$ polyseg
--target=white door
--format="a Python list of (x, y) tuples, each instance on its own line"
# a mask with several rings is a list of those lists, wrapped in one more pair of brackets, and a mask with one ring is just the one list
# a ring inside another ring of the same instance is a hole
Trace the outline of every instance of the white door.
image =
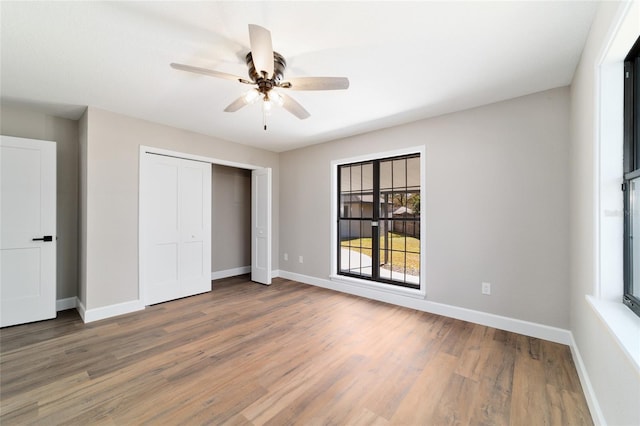
[(271, 285), (271, 172), (271, 168), (265, 168), (252, 171), (252, 245), (251, 249), (252, 253), (251, 280), (263, 284)]
[(1, 136), (0, 141), (0, 277), (0, 327), (53, 318), (56, 316), (56, 143), (52, 142)]
[(209, 291), (211, 290), (211, 164), (203, 162), (145, 153), (141, 165), (140, 200), (140, 229), (141, 233), (140, 272), (145, 304), (149, 305)]

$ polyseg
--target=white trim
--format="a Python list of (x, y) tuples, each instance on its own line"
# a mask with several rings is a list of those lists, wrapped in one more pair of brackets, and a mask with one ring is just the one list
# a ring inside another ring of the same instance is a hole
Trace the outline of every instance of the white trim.
[(640, 376), (640, 318), (631, 311), (628, 307), (621, 303), (617, 302), (612, 302), (600, 299), (587, 295), (585, 297), (590, 306), (594, 311), (599, 319), (606, 326), (616, 342), (620, 347), (630, 363)]
[(71, 297), (69, 298), (61, 299), (57, 299), (56, 302), (56, 310), (57, 312), (76, 308), (77, 306), (77, 297)]
[(606, 421), (602, 412), (592, 385), (585, 365), (580, 353), (576, 342), (573, 335), (570, 331), (570, 342), (569, 346), (572, 354), (573, 359), (587, 404), (591, 415), (595, 425), (606, 425)]
[(280, 270), (280, 277), (312, 285), (405, 307), (466, 321), (499, 329), (567, 345), (571, 344), (571, 334), (569, 330), (549, 326), (460, 307), (433, 302), (408, 296), (390, 293), (376, 289), (351, 285), (347, 283), (339, 283), (328, 280)]
[[(622, 173), (622, 138), (621, 125), (622, 107), (621, 103), (623, 86), (621, 69), (624, 57), (637, 37), (637, 18), (640, 14), (639, 2), (630, 1), (620, 5), (604, 38), (604, 42), (595, 62), (594, 71), (593, 103), (594, 107), (593, 134), (593, 215), (594, 219), (593, 228), (593, 282), (592, 295), (586, 294), (585, 298), (598, 319), (604, 323), (609, 332), (638, 372), (640, 368), (640, 346), (629, 352), (629, 344), (637, 343), (638, 318), (621, 302), (623, 265), (622, 244), (622, 194), (619, 189)], [(570, 347), (594, 424), (605, 425), (606, 421), (589, 377), (588, 371), (579, 352), (577, 343), (572, 333)], [(630, 13), (635, 9), (635, 17)]]
[[(623, 196), (618, 185), (622, 183), (623, 107), (623, 87), (622, 72), (624, 58), (637, 38), (637, 20), (633, 19), (633, 8), (638, 15), (640, 8), (635, 1), (621, 4), (606, 35), (602, 48), (598, 55), (594, 68), (594, 114), (593, 129), (594, 133), (593, 158), (594, 180), (593, 184), (594, 210), (594, 261), (593, 266), (594, 280), (592, 294), (599, 299), (620, 300), (623, 292), (622, 271), (622, 226)], [(619, 234), (609, 235), (619, 227)], [(612, 146), (615, 152), (609, 152)]]
[(78, 311), (85, 323), (101, 320), (137, 311), (144, 310), (145, 307), (141, 300), (135, 300), (97, 308), (87, 310), (79, 301)]
[(277, 278), (281, 276), (280, 274), (280, 270), (272, 270), (271, 273), (271, 277), (273, 278)]
[[(137, 222), (138, 230), (138, 295), (141, 300), (145, 300), (147, 299), (145, 284), (147, 280), (146, 271), (147, 267), (146, 262), (146, 258), (147, 258), (145, 245), (146, 237), (144, 226), (142, 226), (142, 218), (147, 216), (145, 205), (143, 201), (143, 195), (146, 191), (145, 184), (146, 180), (144, 177), (147, 173), (147, 163), (145, 154), (147, 151), (146, 147), (140, 146), (139, 160), (138, 165), (138, 218)], [(82, 313), (81, 315), (84, 320), (84, 316)]]
[[(331, 223), (331, 234), (330, 241), (331, 259), (329, 276), (337, 277), (337, 249), (338, 245), (337, 238), (337, 225), (338, 221), (337, 214), (337, 200), (338, 196), (337, 187), (337, 170), (339, 165), (413, 154), (420, 154), (420, 194), (422, 207), (427, 205), (426, 182), (426, 145), (421, 145), (382, 152), (371, 153), (353, 157), (330, 161), (331, 173), (330, 207)], [(415, 297), (426, 298), (426, 273), (428, 269), (426, 255), (427, 227), (426, 208), (422, 208), (420, 215), (420, 239), (421, 243), (420, 270), (420, 290), (407, 291), (403, 288), (396, 289), (392, 286), (366, 280), (348, 277), (355, 285), (385, 292), (406, 294)], [(337, 279), (347, 278), (341, 276)]]
[(424, 292), (418, 289), (414, 289), (401, 286), (366, 280), (353, 277), (338, 275), (330, 275), (330, 280), (335, 282), (364, 288), (368, 288), (409, 297), (424, 299), (425, 297)]
[(425, 153), (425, 145), (419, 145), (415, 146), (380, 152), (370, 153), (352, 157), (339, 159), (331, 161), (332, 166), (335, 166), (344, 164), (361, 162), (392, 157), (414, 154), (418, 153), (423, 154)]
[(179, 158), (187, 159), (236, 168), (252, 170), (262, 169), (265, 166), (260, 166), (236, 162), (204, 156), (169, 150), (148, 146), (140, 145), (140, 154), (149, 153), (169, 156)]
[(623, 193), (620, 189), (623, 179), (622, 161), (623, 157), (623, 62), (602, 64), (599, 68), (598, 73), (599, 88), (596, 96), (599, 108), (597, 121), (600, 132), (595, 139), (597, 150), (595, 170), (597, 181), (597, 189), (594, 195), (594, 202), (596, 206), (594, 244), (597, 250), (594, 265), (594, 294), (597, 298), (613, 301), (621, 301), (623, 293), (623, 250), (624, 204)]
[(77, 300), (77, 304), (76, 309), (83, 321), (84, 322), (86, 323), (85, 316), (86, 309), (84, 305), (80, 299), (78, 297)]
[(213, 272), (211, 272), (211, 280), (215, 280), (230, 277), (251, 273), (251, 265), (247, 266), (239, 267)]

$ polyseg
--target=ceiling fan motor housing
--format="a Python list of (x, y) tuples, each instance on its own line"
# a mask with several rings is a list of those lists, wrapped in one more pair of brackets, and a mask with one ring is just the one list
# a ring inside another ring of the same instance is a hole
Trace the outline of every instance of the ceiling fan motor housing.
[(274, 57), (274, 71), (272, 77), (262, 75), (256, 70), (253, 61), (252, 54), (250, 51), (246, 56), (246, 62), (249, 69), (248, 74), (252, 81), (255, 81), (258, 86), (258, 90), (262, 93), (266, 93), (274, 87), (282, 80), (286, 66), (286, 62), (283, 56), (274, 51), (273, 53)]

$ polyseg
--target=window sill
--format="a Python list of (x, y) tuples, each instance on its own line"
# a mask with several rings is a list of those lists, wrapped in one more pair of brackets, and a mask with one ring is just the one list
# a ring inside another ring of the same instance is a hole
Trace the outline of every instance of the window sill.
[(640, 317), (636, 316), (632, 311), (621, 302), (615, 302), (600, 300), (587, 294), (586, 299), (592, 308), (609, 329), (619, 344), (638, 372), (640, 373)]
[(341, 275), (331, 275), (330, 277), (331, 281), (368, 289), (394, 294), (404, 296), (422, 299), (424, 299), (426, 295), (424, 290), (414, 289), (382, 283), (354, 278)]

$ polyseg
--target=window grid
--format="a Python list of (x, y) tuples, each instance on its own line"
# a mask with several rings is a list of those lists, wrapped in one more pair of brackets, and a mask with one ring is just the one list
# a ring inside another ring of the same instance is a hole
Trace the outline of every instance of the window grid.
[[(347, 164), (338, 166), (338, 234), (338, 274), (351, 276), (413, 288), (420, 288), (420, 215), (415, 206), (419, 208), (420, 182), (420, 169), (419, 154)], [(358, 211), (358, 218), (354, 214), (354, 205)]]

